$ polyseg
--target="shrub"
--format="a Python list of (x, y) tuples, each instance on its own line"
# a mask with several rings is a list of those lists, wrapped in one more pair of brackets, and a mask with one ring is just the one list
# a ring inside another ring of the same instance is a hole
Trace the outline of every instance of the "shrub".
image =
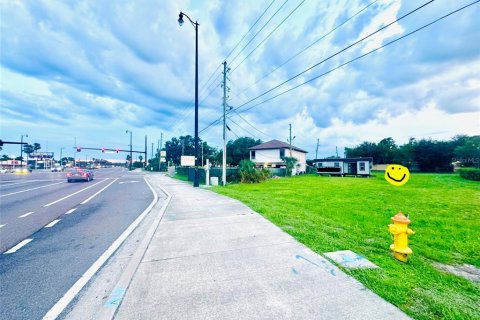
[(465, 178), (466, 179), (477, 181), (480, 181), (480, 168), (460, 168), (458, 171), (461, 177)]
[(255, 169), (255, 163), (249, 160), (242, 160), (239, 164), (239, 168), (238, 173), (241, 183), (257, 183), (265, 180), (269, 178), (270, 174), (269, 170), (264, 169), (260, 170)]

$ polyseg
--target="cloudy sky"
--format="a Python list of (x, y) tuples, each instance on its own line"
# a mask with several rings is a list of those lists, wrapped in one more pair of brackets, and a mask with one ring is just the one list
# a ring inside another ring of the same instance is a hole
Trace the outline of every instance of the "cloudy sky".
[[(133, 130), (134, 148), (142, 150), (145, 135), (156, 144), (162, 131), (164, 139), (194, 133), (194, 74), (195, 31), (188, 21), (180, 28), (177, 21), (179, 12), (183, 11), (199, 22), (200, 131), (222, 116), (221, 64), (225, 59), (230, 67), (228, 104), (234, 108), (227, 121), (230, 128), (229, 137), (249, 136), (266, 141), (272, 138), (286, 141), (290, 122), (295, 136), (294, 144), (309, 151), (309, 158), (314, 157), (317, 138), (320, 142), (319, 156), (334, 155), (336, 145), (340, 151), (366, 140), (376, 142), (391, 135), (398, 143), (405, 143), (409, 137), (447, 139), (457, 134), (480, 134), (480, 3), (475, 4), (413, 34), (409, 33), (476, 0), (435, 0), (395, 23), (389, 24), (429, 1), (397, 0), (331, 0), (254, 0), (106, 1), (100, 0), (82, 1), (0, 0), (1, 27), (0, 68), (1, 140), (18, 141), (21, 134), (29, 134), (28, 143), (39, 142), (43, 150), (58, 153), (62, 146), (72, 154), (75, 136), (80, 147), (127, 148), (129, 137), (124, 130)], [(221, 146), (222, 126), (216, 124), (201, 132), (201, 138), (216, 146)], [(407, 37), (337, 69), (341, 65), (403, 36)], [(331, 56), (388, 24), (385, 29), (330, 58)], [(18, 147), (5, 146), (1, 153), (18, 154)], [(282, 85), (278, 85), (317, 64), (317, 66)], [(94, 157), (101, 153), (85, 152)], [(296, 86), (297, 88), (272, 98)]]

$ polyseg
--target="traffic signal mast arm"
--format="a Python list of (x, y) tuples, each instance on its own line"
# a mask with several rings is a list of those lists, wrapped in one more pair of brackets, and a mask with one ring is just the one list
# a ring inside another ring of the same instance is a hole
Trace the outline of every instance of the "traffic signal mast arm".
[(78, 150), (77, 151), (77, 152), (81, 152), (82, 149), (87, 150), (95, 150), (104, 152), (105, 151), (113, 151), (118, 153), (119, 152), (126, 152), (131, 153), (129, 152), (136, 153), (145, 153), (145, 151), (139, 151), (131, 150), (133, 151), (128, 150), (118, 149), (100, 148), (96, 148), (80, 147), (73, 147)]

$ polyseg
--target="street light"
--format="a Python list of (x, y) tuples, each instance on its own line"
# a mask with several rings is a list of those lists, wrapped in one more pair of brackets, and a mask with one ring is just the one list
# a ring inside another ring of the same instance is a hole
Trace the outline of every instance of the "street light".
[(62, 168), (63, 164), (62, 157), (63, 153), (62, 152), (65, 148), (66, 147), (61, 147), (60, 150), (60, 165)]
[(198, 142), (199, 142), (198, 135), (198, 26), (199, 26), (198, 22), (193, 22), (191, 18), (187, 15), (180, 11), (178, 22), (181, 27), (184, 22), (183, 16), (187, 17), (190, 22), (194, 28), (196, 32), (196, 37), (195, 60), (195, 171), (193, 187), (199, 187), (198, 163), (199, 156), (198, 153), (199, 149)]
[[(20, 144), (21, 150), (21, 167), (23, 167), (23, 138), (24, 136), (28, 138), (28, 134), (24, 134), (26, 135), (21, 135), (21, 146)], [(28, 161), (27, 164), (28, 166)]]
[(126, 130), (127, 135), (129, 132), (130, 136), (130, 155), (129, 166), (129, 170), (132, 170), (132, 131), (128, 130)]

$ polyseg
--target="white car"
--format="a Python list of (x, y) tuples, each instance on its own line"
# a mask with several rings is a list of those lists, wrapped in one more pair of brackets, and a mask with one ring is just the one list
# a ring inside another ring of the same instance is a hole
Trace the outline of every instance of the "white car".
[(59, 166), (60, 167), (55, 167), (51, 168), (51, 172), (62, 172), (64, 170), (63, 167)]
[(0, 168), (0, 173), (7, 173), (8, 171), (8, 170), (4, 168)]

